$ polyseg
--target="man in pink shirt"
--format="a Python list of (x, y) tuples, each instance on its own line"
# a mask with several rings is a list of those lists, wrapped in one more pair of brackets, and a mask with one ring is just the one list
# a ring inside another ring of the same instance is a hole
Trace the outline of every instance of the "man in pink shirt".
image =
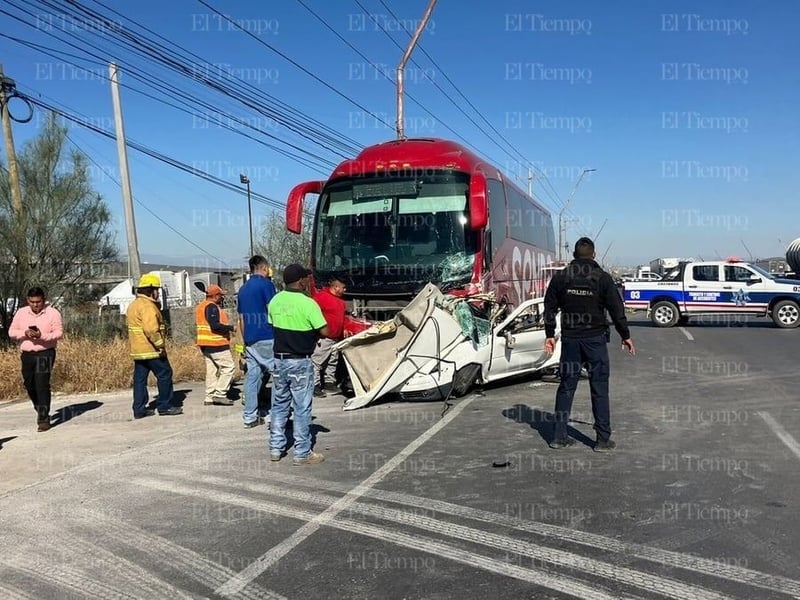
[(40, 287), (33, 287), (26, 293), (27, 306), (19, 309), (15, 314), (9, 329), (9, 334), (11, 338), (20, 342), (22, 373), (24, 385), (37, 413), (38, 431), (46, 431), (51, 428), (50, 421), (51, 391), (50, 382), (55, 357), (57, 341), (64, 335), (61, 314), (56, 309), (45, 302), (45, 291)]

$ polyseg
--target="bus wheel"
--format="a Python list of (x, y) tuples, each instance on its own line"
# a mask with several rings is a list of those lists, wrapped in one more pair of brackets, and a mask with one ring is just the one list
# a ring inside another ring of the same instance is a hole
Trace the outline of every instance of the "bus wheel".
[(471, 363), (462, 367), (455, 373), (453, 381), (452, 395), (455, 397), (461, 397), (467, 394), (472, 387), (481, 371), (481, 366), (477, 364)]
[(678, 308), (674, 303), (667, 301), (660, 301), (653, 305), (651, 312), (651, 320), (656, 327), (672, 327), (678, 322), (680, 315)]
[(772, 310), (772, 317), (775, 324), (781, 328), (796, 328), (800, 323), (800, 308), (796, 302), (792, 300), (781, 300), (775, 304)]

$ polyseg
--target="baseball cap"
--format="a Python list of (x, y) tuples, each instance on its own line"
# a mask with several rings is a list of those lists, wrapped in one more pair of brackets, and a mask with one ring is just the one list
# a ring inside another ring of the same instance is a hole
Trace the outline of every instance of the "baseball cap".
[(216, 284), (213, 284), (207, 287), (206, 296), (213, 296), (219, 294), (226, 295), (228, 292)]
[(312, 274), (312, 272), (299, 264), (290, 264), (283, 270), (283, 282), (286, 284), (291, 284), (296, 282), (303, 278)]

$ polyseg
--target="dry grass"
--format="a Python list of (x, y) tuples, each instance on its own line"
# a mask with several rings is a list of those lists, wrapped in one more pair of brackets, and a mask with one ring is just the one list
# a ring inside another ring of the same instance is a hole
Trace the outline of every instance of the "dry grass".
[[(132, 382), (133, 363), (129, 356), (127, 340), (118, 338), (103, 343), (83, 338), (62, 339), (58, 345), (55, 366), (52, 379), (53, 392), (73, 393), (86, 392), (101, 392), (131, 388)], [(168, 342), (167, 353), (174, 372), (174, 381), (202, 381), (205, 376), (204, 360), (197, 347), (189, 344), (179, 345)], [(18, 348), (0, 351), (0, 400), (27, 398), (22, 382)], [(149, 381), (154, 385), (152, 374)]]

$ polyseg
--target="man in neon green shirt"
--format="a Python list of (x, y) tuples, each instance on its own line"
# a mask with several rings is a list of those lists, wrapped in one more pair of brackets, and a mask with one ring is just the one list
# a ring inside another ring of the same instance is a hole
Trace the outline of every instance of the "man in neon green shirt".
[(317, 464), (324, 460), (323, 455), (312, 451), (310, 430), (314, 379), (314, 367), (311, 357), (320, 336), (327, 337), (328, 328), (318, 304), (308, 295), (310, 271), (299, 264), (291, 264), (284, 269), (283, 278), (286, 289), (273, 297), (268, 306), (269, 319), (274, 329), (274, 348), (275, 368), (272, 393), (272, 403), (270, 429), (270, 460), (279, 461), (287, 444), (285, 429), (291, 407), (293, 414), (294, 452), (293, 465)]

